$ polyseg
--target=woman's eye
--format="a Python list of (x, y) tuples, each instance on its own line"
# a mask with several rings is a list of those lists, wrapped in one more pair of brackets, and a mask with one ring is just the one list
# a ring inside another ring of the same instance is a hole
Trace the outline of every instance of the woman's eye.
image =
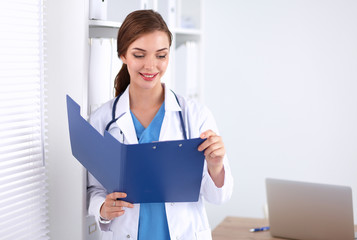
[(165, 59), (166, 58), (166, 54), (164, 55), (159, 55), (158, 58), (161, 59)]
[(134, 54), (134, 57), (137, 58), (143, 58), (145, 56), (143, 55), (138, 55)]

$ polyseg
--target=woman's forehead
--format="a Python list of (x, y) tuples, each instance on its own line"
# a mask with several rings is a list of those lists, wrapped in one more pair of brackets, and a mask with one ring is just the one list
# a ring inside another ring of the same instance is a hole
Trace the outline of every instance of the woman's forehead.
[(134, 41), (129, 47), (129, 49), (139, 49), (147, 51), (155, 51), (160, 50), (165, 48), (169, 49), (169, 38), (166, 32), (160, 31), (155, 31), (153, 32), (144, 34)]

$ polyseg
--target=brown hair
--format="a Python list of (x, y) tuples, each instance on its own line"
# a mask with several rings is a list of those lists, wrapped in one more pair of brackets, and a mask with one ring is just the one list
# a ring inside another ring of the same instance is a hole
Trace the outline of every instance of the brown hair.
[[(136, 40), (143, 35), (149, 33), (156, 31), (162, 31), (168, 34), (169, 41), (170, 47), (172, 42), (172, 35), (167, 26), (165, 22), (160, 14), (152, 10), (138, 10), (131, 13), (126, 17), (119, 30), (117, 40), (117, 49), (118, 57), (125, 55), (130, 44)], [(122, 67), (115, 79), (114, 85), (115, 91), (115, 97), (125, 91), (130, 82), (130, 76), (127, 67), (127, 65), (123, 63)]]

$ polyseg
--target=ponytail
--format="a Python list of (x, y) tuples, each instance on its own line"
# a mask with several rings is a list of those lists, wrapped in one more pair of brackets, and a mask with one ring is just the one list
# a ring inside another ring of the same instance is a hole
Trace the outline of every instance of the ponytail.
[(127, 65), (123, 63), (121, 69), (117, 75), (114, 82), (115, 94), (115, 96), (117, 96), (125, 91), (128, 86), (130, 82), (130, 76), (127, 67)]

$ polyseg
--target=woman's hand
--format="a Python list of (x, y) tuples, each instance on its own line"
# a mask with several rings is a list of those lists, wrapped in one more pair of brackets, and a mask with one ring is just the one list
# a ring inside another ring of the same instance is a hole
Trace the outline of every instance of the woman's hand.
[(222, 137), (217, 135), (216, 133), (211, 130), (207, 130), (200, 135), (200, 138), (206, 139), (198, 148), (199, 151), (203, 151), (206, 159), (208, 171), (212, 179), (217, 187), (222, 187), (224, 183), (224, 174), (223, 159), (226, 153), (223, 141), (222, 142)]
[(122, 216), (125, 212), (124, 207), (131, 208), (135, 207), (134, 206), (134, 205), (128, 202), (120, 200), (116, 200), (119, 198), (124, 198), (128, 195), (127, 194), (122, 192), (113, 192), (115, 193), (108, 194), (106, 197), (105, 201), (102, 205), (100, 211), (100, 216), (105, 219), (107, 220), (111, 220), (117, 217)]

